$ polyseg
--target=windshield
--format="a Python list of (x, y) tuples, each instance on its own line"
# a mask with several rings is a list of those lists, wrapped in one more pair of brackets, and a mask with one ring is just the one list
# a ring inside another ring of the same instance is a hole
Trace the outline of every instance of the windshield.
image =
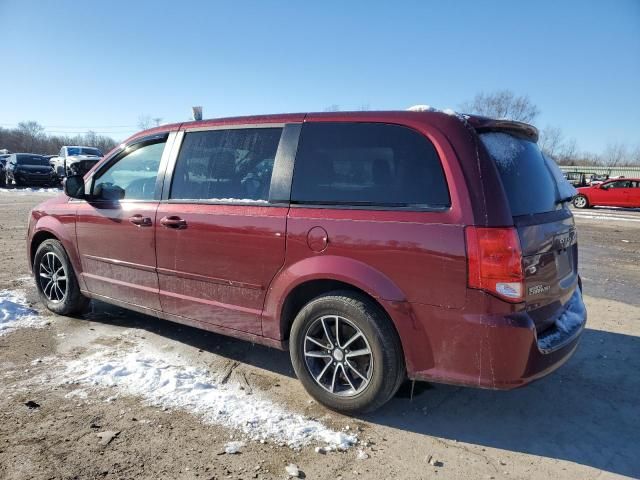
[(27, 156), (21, 155), (22, 156), (17, 156), (16, 161), (16, 165), (27, 165), (46, 166), (50, 166), (49, 161), (45, 158), (41, 156), (35, 155), (31, 156)]
[(41, 166), (45, 165), (49, 168), (49, 160), (39, 155), (21, 155), (16, 158), (16, 165), (37, 165)]
[(89, 155), (98, 156), (102, 156), (102, 153), (97, 148), (83, 147), (68, 147), (67, 152), (68, 156)]
[(479, 135), (483, 144), (495, 162), (508, 198), (513, 216), (527, 215), (547, 212), (555, 210), (559, 202), (566, 201), (572, 198), (577, 192), (573, 186), (567, 181), (562, 172), (553, 160), (543, 155), (536, 143), (503, 132), (490, 132)]

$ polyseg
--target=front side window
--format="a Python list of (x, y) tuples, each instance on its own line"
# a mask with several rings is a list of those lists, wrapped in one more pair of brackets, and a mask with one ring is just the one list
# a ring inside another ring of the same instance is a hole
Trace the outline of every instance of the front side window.
[(450, 206), (450, 198), (442, 166), (434, 147), (428, 139), (414, 130), (402, 126), (379, 123), (322, 123), (306, 123), (302, 129), (300, 143), (296, 157), (292, 188), (292, 203), (367, 206), (434, 208), (438, 209)]
[(126, 200), (152, 200), (154, 196), (155, 186), (161, 158), (164, 150), (165, 142), (144, 145), (125, 155), (112, 165), (94, 181), (93, 194), (109, 199), (118, 198)]
[(631, 182), (627, 180), (618, 180), (620, 181), (616, 181), (608, 183), (604, 185), (603, 184), (603, 188), (608, 189), (627, 188), (630, 188), (631, 184)]
[(267, 203), (273, 166), (281, 134), (283, 128), (248, 128), (244, 129), (214, 130), (186, 133), (182, 145), (175, 167), (169, 198), (175, 200), (204, 200), (216, 202), (256, 202)]

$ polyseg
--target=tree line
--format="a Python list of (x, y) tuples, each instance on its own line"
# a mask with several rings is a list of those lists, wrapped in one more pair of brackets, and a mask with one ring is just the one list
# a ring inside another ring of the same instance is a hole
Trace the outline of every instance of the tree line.
[[(603, 166), (613, 167), (620, 166), (640, 166), (640, 144), (633, 146), (622, 143), (610, 143), (601, 154), (579, 150), (576, 139), (567, 138), (560, 127), (548, 125), (540, 129), (539, 145), (545, 154), (552, 158), (560, 165)], [(473, 99), (462, 104), (460, 110), (466, 113), (482, 115), (495, 118), (514, 120), (535, 124), (540, 112), (537, 106), (525, 95), (517, 95), (508, 89), (494, 92), (477, 94)]]
[(45, 128), (35, 121), (20, 122), (16, 128), (4, 128), (0, 127), (0, 149), (7, 149), (12, 152), (33, 153), (48, 155), (54, 155), (58, 154), (61, 147), (67, 145), (77, 145), (95, 147), (106, 153), (118, 144), (112, 137), (96, 134), (95, 132), (89, 131), (85, 134), (73, 136), (59, 135), (50, 135), (46, 134)]
[[(606, 166), (610, 167), (623, 166), (640, 166), (640, 143), (634, 146), (621, 143), (611, 143), (599, 154), (580, 150), (575, 139), (567, 138), (560, 127), (548, 125), (540, 129), (539, 144), (544, 153), (561, 165)], [(5, 148), (13, 152), (22, 152), (46, 154), (57, 154), (62, 145), (80, 145), (98, 147), (104, 154), (118, 144), (113, 138), (90, 131), (82, 135), (73, 136), (47, 135), (43, 126), (34, 121), (20, 122), (17, 127), (12, 129), (0, 128), (0, 149)], [(525, 95), (517, 95), (509, 90), (501, 90), (493, 92), (477, 94), (474, 98), (460, 105), (460, 112), (482, 115), (495, 118), (521, 121), (535, 125), (540, 113), (539, 108)], [(139, 118), (138, 126), (142, 129), (150, 128), (159, 124), (162, 119), (144, 115)], [(331, 105), (326, 111), (340, 111), (340, 105)], [(369, 110), (369, 104), (360, 106), (360, 110)]]

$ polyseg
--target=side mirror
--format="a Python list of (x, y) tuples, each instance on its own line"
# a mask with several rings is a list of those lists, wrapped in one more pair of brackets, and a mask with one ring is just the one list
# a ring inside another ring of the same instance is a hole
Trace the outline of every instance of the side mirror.
[(71, 175), (66, 178), (63, 185), (64, 191), (66, 195), (72, 198), (81, 199), (85, 198), (85, 193), (84, 191), (85, 185), (83, 176), (79, 175)]

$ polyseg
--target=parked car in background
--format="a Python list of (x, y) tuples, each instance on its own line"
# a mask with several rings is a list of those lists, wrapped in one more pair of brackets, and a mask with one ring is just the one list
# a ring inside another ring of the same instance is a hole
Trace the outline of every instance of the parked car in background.
[(599, 183), (602, 183), (610, 178), (608, 174), (595, 174), (591, 179), (589, 183), (589, 185), (595, 185)]
[(573, 354), (587, 320), (578, 271), (578, 242), (569, 202), (575, 193), (553, 161), (546, 160), (537, 145), (538, 131), (528, 124), (480, 117), (404, 111), (292, 114), (199, 121), (161, 127), (134, 135), (106, 158), (86, 177), (72, 175), (65, 181), (65, 194), (33, 208), (28, 224), (28, 259), (43, 303), (62, 316), (83, 310), (92, 298), (163, 318), (290, 351), (295, 372), (309, 393), (327, 407), (346, 412), (370, 411), (389, 401), (405, 378), (497, 389), (516, 388), (553, 372)]
[(9, 156), (5, 168), (5, 182), (7, 187), (13, 184), (17, 186), (29, 186), (33, 185), (54, 186), (59, 183), (58, 177), (46, 158), (40, 155), (24, 153), (14, 153)]
[(563, 172), (564, 176), (570, 184), (577, 188), (580, 187), (586, 186), (590, 184), (591, 180), (595, 175), (595, 173), (575, 172)]
[(0, 187), (4, 187), (6, 185), (6, 181), (5, 168), (7, 160), (10, 155), (11, 154), (0, 154)]
[(59, 177), (64, 177), (70, 175), (83, 175), (87, 172), (102, 158), (103, 154), (99, 149), (93, 147), (81, 146), (62, 146), (58, 155), (50, 160)]
[(578, 208), (587, 208), (596, 206), (635, 207), (640, 207), (640, 179), (636, 178), (619, 178), (615, 179), (610, 179), (602, 183), (595, 184), (591, 186), (578, 189), (578, 194), (573, 201), (574, 206)]

